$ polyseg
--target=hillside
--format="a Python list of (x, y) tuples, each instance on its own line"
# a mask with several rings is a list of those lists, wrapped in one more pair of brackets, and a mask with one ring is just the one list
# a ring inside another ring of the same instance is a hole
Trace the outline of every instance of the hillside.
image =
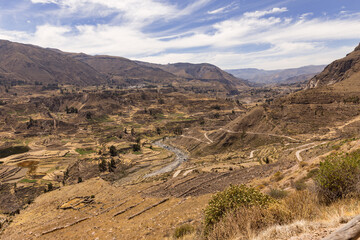
[[(350, 53), (344, 58), (336, 61), (325, 68), (324, 71), (309, 81), (308, 85), (308, 89), (296, 92), (280, 98), (269, 99), (266, 104), (254, 108), (245, 115), (240, 116), (229, 123), (222, 129), (213, 131), (209, 136), (215, 143), (210, 145), (199, 145), (192, 149), (193, 152), (199, 154), (210, 154), (222, 151), (250, 147), (258, 147), (265, 144), (279, 142), (283, 142), (285, 136), (289, 136), (296, 139), (317, 140), (322, 139), (327, 140), (347, 136), (352, 136), (359, 133), (358, 127), (360, 123), (356, 120), (360, 111), (359, 101), (360, 85), (360, 73), (359, 71), (360, 47), (357, 47), (354, 52)], [(178, 144), (183, 144), (190, 147), (185, 141)], [(338, 126), (342, 126), (340, 130), (335, 130)]]
[(169, 83), (175, 80), (176, 76), (172, 74), (162, 70), (158, 68), (143, 66), (140, 65), (135, 62), (125, 58), (120, 57), (106, 56), (92, 56), (84, 54), (70, 54), (73, 58), (77, 60), (87, 64), (95, 69), (100, 73), (109, 75), (113, 80), (123, 81), (128, 80), (132, 80), (133, 83), (136, 80), (149, 81), (157, 83)]
[(351, 54), (350, 52), (346, 57), (335, 61), (326, 67), (323, 72), (317, 75), (308, 82), (307, 88), (316, 88), (322, 86), (330, 85), (346, 80), (352, 79), (354, 80), (359, 78), (360, 64), (360, 43)]
[(253, 68), (241, 69), (231, 69), (226, 71), (232, 74), (237, 77), (249, 80), (251, 82), (261, 84), (285, 84), (302, 82), (311, 78), (323, 70), (325, 66), (321, 65), (317, 66), (306, 66), (298, 68), (287, 69), (271, 70), (265, 70)]
[(199, 64), (183, 63), (179, 63), (163, 65), (159, 64), (151, 64), (143, 62), (137, 62), (141, 65), (146, 66), (151, 66), (159, 68), (163, 70), (171, 73), (177, 76), (189, 79), (197, 79), (207, 81), (216, 80), (225, 83), (233, 84), (241, 86), (247, 86), (247, 84), (243, 79), (237, 78), (216, 66), (206, 63)]
[(176, 75), (181, 76), (187, 78), (192, 78), (206, 80), (226, 80), (231, 82), (232, 83), (236, 84), (245, 85), (244, 84), (241, 79), (239, 79), (228, 73), (213, 65), (204, 63), (205, 64), (199, 64), (179, 63), (174, 63), (176, 64), (160, 65), (160, 67), (166, 71), (171, 72)]
[(17, 81), (34, 84), (36, 82), (46, 84), (65, 84), (82, 85), (80, 86), (101, 84), (107, 82), (106, 77), (98, 72), (90, 66), (65, 55), (51, 50), (42, 48), (35, 46), (22, 44), (1, 40), (0, 43), (0, 81), (7, 82)]

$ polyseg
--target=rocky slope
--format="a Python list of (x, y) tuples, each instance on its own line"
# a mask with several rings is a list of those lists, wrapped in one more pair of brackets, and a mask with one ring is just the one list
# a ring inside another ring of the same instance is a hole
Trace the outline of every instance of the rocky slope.
[(335, 61), (326, 67), (323, 72), (317, 75), (308, 82), (307, 88), (316, 88), (322, 86), (331, 85), (345, 80), (350, 78), (356, 74), (360, 71), (360, 45), (355, 48), (354, 51), (343, 58)]

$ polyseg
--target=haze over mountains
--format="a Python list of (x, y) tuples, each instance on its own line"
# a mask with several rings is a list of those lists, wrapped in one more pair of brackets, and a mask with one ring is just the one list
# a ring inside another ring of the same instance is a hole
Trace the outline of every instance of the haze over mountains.
[(254, 68), (237, 69), (233, 69), (225, 70), (228, 72), (239, 78), (245, 79), (251, 82), (259, 84), (288, 84), (307, 81), (318, 73), (319, 73), (324, 69), (325, 65), (312, 65), (296, 68), (287, 69), (271, 70), (265, 70)]

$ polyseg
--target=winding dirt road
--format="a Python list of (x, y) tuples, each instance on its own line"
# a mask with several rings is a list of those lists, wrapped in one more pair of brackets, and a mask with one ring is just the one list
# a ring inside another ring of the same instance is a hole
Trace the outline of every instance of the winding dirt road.
[(307, 148), (303, 148), (297, 151), (296, 152), (296, 156), (299, 162), (302, 162), (303, 160), (303, 159), (300, 154), (305, 151), (316, 147), (327, 143), (328, 142), (321, 142), (323, 143), (315, 144), (317, 143), (313, 143), (307, 144), (299, 147), (297, 148), (305, 147)]

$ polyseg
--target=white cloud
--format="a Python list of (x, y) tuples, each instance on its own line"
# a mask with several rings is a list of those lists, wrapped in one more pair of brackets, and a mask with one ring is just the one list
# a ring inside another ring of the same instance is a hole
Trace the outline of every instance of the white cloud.
[(167, 20), (177, 18), (188, 15), (208, 4), (212, 0), (198, 0), (182, 9), (177, 8), (177, 6), (164, 2), (166, 1), (152, 0), (76, 0), (30, 0), (34, 3), (54, 3), (60, 6), (62, 10), (58, 14), (63, 17), (75, 15), (84, 17), (97, 16), (106, 16), (110, 14), (115, 14), (119, 15), (115, 19), (127, 20), (127, 24), (132, 24), (132, 27), (141, 27), (159, 19), (165, 19)]
[[(287, 8), (276, 8), (266, 11), (249, 12), (240, 17), (235, 18), (217, 23), (207, 28), (193, 29), (187, 32), (181, 32), (177, 37), (171, 36), (161, 36), (151, 33), (144, 33), (138, 25), (148, 24), (157, 19), (172, 13), (171, 18), (193, 12), (207, 4), (209, 0), (202, 0), (188, 6), (182, 11), (176, 11), (177, 7), (150, 0), (124, 0), (120, 1), (110, 0), (106, 1), (96, 0), (31, 0), (35, 2), (56, 2), (74, 10), (83, 7), (86, 2), (114, 7), (118, 10), (124, 12), (123, 16), (135, 24), (123, 24), (119, 25), (101, 24), (95, 26), (89, 25), (79, 25), (75, 27), (50, 25), (46, 24), (38, 27), (34, 33), (8, 31), (0, 30), (0, 38), (54, 48), (72, 52), (84, 52), (90, 54), (107, 54), (160, 63), (179, 62), (208, 62), (218, 65), (223, 68), (234, 68), (255, 67), (269, 69), (295, 67), (312, 64), (325, 64), (344, 55), (355, 46), (343, 46), (330, 49), (326, 45), (326, 41), (359, 39), (360, 34), (360, 15), (353, 15), (332, 20), (328, 18), (318, 18), (308, 19), (308, 15), (294, 19), (272, 15), (286, 12)], [(247, 45), (259, 45), (270, 46), (265, 50), (259, 50), (247, 53), (243, 53), (236, 49)], [(199, 48), (206, 48), (196, 53), (176, 53), (188, 48)], [(166, 41), (161, 40), (170, 38)]]
[(211, 11), (206, 12), (209, 14), (216, 14), (223, 13), (226, 9), (226, 7), (221, 7), (223, 8), (219, 8)]
[(288, 11), (286, 7), (282, 7), (284, 8), (274, 8), (270, 10), (265, 11), (261, 11), (249, 12), (245, 13), (244, 16), (247, 17), (257, 18), (272, 14), (276, 14), (286, 12)]

